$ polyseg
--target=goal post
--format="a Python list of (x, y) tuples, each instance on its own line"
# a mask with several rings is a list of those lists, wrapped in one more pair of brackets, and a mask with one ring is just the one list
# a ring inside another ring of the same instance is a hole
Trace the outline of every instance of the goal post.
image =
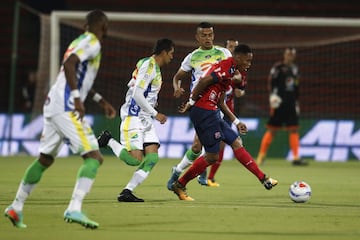
[[(174, 14), (152, 13), (106, 12), (107, 15), (110, 21), (142, 22), (189, 23), (198, 23), (205, 20), (215, 24), (219, 23), (235, 25), (243, 24), (248, 25), (289, 26), (334, 27), (360, 27), (360, 19), (352, 18), (326, 18), (304, 17), (284, 17), (262, 16), (242, 16), (226, 15), (186, 14)], [(60, 49), (60, 24), (61, 20), (83, 20), (88, 12), (84, 11), (53, 11), (51, 14), (51, 46), (50, 79), (54, 80), (59, 69)]]

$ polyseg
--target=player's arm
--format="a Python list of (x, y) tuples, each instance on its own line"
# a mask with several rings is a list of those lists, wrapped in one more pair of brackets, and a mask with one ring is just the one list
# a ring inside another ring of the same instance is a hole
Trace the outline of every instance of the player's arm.
[(240, 134), (245, 134), (247, 133), (247, 129), (246, 125), (239, 120), (231, 110), (230, 110), (225, 102), (225, 93), (222, 93), (219, 99), (219, 101), (218, 105), (223, 114), (227, 116), (230, 120), (237, 128)]
[(200, 96), (201, 93), (209, 86), (214, 83), (214, 79), (212, 75), (207, 75), (205, 76), (200, 78), (198, 83), (193, 89), (189, 99), (187, 103), (181, 105), (178, 110), (179, 110), (180, 113), (184, 113), (190, 109), (195, 103)]
[(100, 94), (98, 93), (93, 89), (92, 88), (89, 92), (89, 97), (91, 97), (93, 101), (97, 103), (104, 109), (105, 115), (107, 118), (111, 119), (115, 117), (116, 115), (116, 111), (114, 107)]
[(145, 89), (147, 89), (154, 79), (156, 72), (155, 74), (155, 69), (153, 64), (149, 64), (149, 61), (145, 61), (145, 62), (140, 65), (142, 66), (138, 66), (138, 72), (136, 76), (136, 79), (134, 87), (134, 91), (132, 97), (135, 101), (137, 105), (141, 108), (141, 110), (149, 114), (154, 118), (160, 122), (162, 124), (166, 122), (166, 117), (164, 114), (158, 113), (158, 112), (146, 99), (144, 93), (145, 93)]
[(138, 86), (135, 86), (133, 96), (134, 101), (135, 99), (136, 104), (140, 106), (141, 109), (147, 113), (148, 113), (162, 124), (166, 122), (167, 119), (165, 115), (156, 111), (156, 109), (151, 106), (144, 96), (144, 94), (145, 90), (142, 88)]
[(196, 101), (200, 96), (201, 93), (209, 86), (213, 84), (214, 84), (214, 79), (213, 75), (210, 74), (200, 78), (198, 83), (193, 89), (190, 98), (191, 99), (196, 102)]
[(277, 78), (278, 74), (278, 70), (276, 66), (274, 66), (271, 70), (269, 75), (268, 78), (268, 82), (269, 100), (269, 104), (271, 109), (275, 109), (279, 107), (282, 102), (282, 100), (280, 96), (278, 94)]
[(181, 97), (184, 93), (185, 91), (181, 86), (182, 79), (188, 78), (189, 73), (187, 72), (186, 72), (180, 68), (179, 69), (175, 75), (174, 74), (173, 81), (173, 85), (174, 93), (173, 95), (177, 98)]
[(78, 113), (79, 115), (80, 120), (84, 117), (85, 113), (85, 108), (83, 103), (81, 102), (79, 90), (77, 87), (76, 67), (80, 62), (80, 61), (79, 57), (75, 54), (71, 54), (63, 63), (64, 71), (67, 83), (70, 87), (71, 91), (71, 95), (74, 99), (74, 111)]
[(234, 90), (234, 96), (237, 98), (239, 98), (245, 95), (245, 90), (243, 90), (239, 88), (236, 87)]
[(231, 113), (231, 111), (225, 102), (225, 97), (226, 95), (224, 93), (220, 96), (218, 105), (220, 109), (224, 114), (225, 115), (231, 120), (231, 122), (235, 121), (236, 117), (232, 111)]

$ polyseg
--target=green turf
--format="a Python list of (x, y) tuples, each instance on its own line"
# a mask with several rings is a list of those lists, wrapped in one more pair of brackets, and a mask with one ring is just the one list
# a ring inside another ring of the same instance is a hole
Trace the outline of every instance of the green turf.
[[(92, 191), (84, 201), (83, 208), (90, 218), (101, 223), (98, 230), (85, 229), (77, 224), (64, 223), (62, 216), (71, 195), (77, 170), (82, 161), (77, 157), (59, 159), (45, 174), (41, 182), (29, 198), (24, 209), (24, 222), (28, 225), (28, 229), (17, 229), (4, 217), (0, 217), (0, 240), (28, 239), (26, 240), (50, 239), (79, 240), (102, 239), (106, 240), (117, 239), (130, 240), (134, 239), (207, 240), (247, 239), (275, 240), (310, 239), (360, 239), (360, 196), (359, 177), (360, 163), (355, 161), (344, 163), (319, 163), (313, 162), (307, 167), (294, 167), (284, 160), (268, 160), (262, 168), (264, 172), (279, 180), (279, 185), (270, 191), (265, 190), (255, 177), (248, 172), (237, 161), (227, 161), (223, 163), (216, 178), (221, 185), (218, 189), (200, 186), (195, 180), (188, 184), (188, 194), (197, 200), (193, 202), (179, 201), (176, 196), (165, 187), (171, 168), (178, 160), (161, 159), (148, 179), (136, 189), (135, 194), (145, 199), (146, 203), (119, 203), (116, 199), (117, 195), (126, 184), (131, 176), (134, 169), (114, 158), (107, 156), (105, 162), (100, 170)], [(27, 157), (13, 157), (9, 158), (0, 158), (0, 208), (2, 212), (12, 201), (25, 168), (34, 159)], [(304, 180), (312, 186), (313, 195), (309, 203), (299, 204), (291, 202), (288, 196), (288, 187), (294, 180)]]

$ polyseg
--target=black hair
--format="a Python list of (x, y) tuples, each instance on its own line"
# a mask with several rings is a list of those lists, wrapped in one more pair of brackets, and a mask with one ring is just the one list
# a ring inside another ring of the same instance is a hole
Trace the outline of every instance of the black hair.
[(239, 44), (239, 45), (235, 47), (234, 52), (234, 54), (245, 54), (252, 53), (252, 50), (248, 45), (244, 44)]
[(198, 24), (197, 28), (212, 28), (213, 26), (211, 23), (207, 22), (202, 22)]
[(101, 10), (91, 10), (86, 16), (86, 25), (91, 26), (93, 26), (105, 20), (107, 21), (107, 17), (105, 13)]
[(153, 49), (153, 54), (158, 55), (164, 50), (167, 52), (171, 51), (175, 46), (174, 42), (172, 40), (165, 38), (164, 38), (157, 40), (157, 41)]

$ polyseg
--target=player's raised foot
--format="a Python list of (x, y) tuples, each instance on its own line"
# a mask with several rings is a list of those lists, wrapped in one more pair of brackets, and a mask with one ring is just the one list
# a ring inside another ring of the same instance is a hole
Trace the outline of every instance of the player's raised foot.
[(173, 166), (171, 171), (171, 175), (170, 178), (167, 183), (167, 189), (171, 191), (172, 191), (172, 187), (173, 183), (177, 181), (181, 173), (182, 172), (178, 172), (176, 169), (176, 166)]
[(269, 177), (265, 176), (264, 177), (264, 178), (262, 182), (264, 186), (267, 190), (270, 190), (278, 184), (278, 181)]
[(67, 209), (64, 213), (64, 221), (68, 223), (77, 223), (85, 227), (86, 228), (95, 229), (99, 227), (99, 224), (96, 222), (91, 220), (83, 213), (79, 211), (67, 211)]
[(144, 199), (139, 198), (134, 195), (129, 189), (125, 189), (119, 194), (118, 199), (118, 201), (121, 202), (144, 202)]
[(295, 159), (292, 161), (292, 165), (295, 166), (307, 166), (308, 164), (309, 163), (305, 160), (300, 158), (301, 159)]
[(207, 182), (207, 186), (212, 187), (218, 187), (221, 185), (214, 180), (216, 179), (208, 179)]
[(26, 228), (27, 226), (27, 225), (23, 223), (23, 217), (22, 212), (18, 212), (11, 206), (10, 206), (5, 209), (4, 216), (8, 218), (12, 223), (15, 227), (20, 228)]
[(186, 191), (186, 188), (181, 184), (177, 181), (173, 183), (172, 187), (172, 191), (177, 195), (180, 200), (190, 201), (194, 201), (194, 199), (189, 196), (188, 195)]
[(204, 172), (203, 172), (199, 175), (197, 176), (197, 180), (199, 184), (204, 186), (208, 186), (207, 176), (207, 172), (205, 169)]
[(108, 130), (104, 130), (98, 137), (97, 140), (100, 148), (106, 147), (111, 138), (113, 138), (111, 134)]

